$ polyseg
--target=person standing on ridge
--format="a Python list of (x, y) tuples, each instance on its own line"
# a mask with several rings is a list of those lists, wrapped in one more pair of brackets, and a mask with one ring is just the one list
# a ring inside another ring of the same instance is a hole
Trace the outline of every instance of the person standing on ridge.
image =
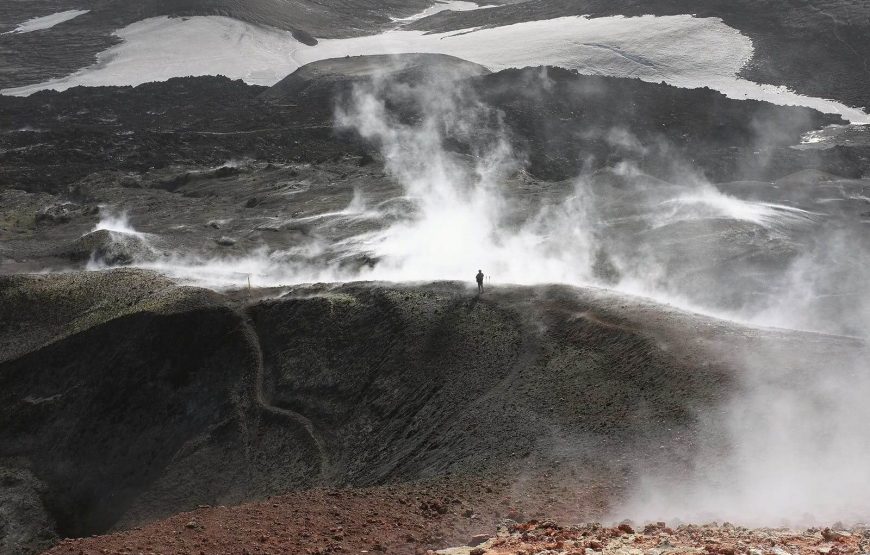
[(482, 294), (483, 290), (484, 275), (482, 271), (483, 270), (479, 270), (476, 276), (476, 280), (478, 285), (478, 292)]

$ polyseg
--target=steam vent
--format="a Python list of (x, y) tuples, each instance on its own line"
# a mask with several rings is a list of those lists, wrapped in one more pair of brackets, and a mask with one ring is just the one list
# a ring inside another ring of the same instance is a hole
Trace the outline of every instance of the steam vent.
[(147, 0), (0, 0), (0, 555), (870, 555), (870, 2), (855, 0)]

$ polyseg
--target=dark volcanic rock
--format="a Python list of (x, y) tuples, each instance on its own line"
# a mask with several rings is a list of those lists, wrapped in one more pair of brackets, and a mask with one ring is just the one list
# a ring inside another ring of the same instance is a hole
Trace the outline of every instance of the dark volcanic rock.
[(460, 79), (489, 74), (489, 70), (482, 66), (451, 56), (436, 54), (410, 54), (397, 56), (386, 55), (380, 56), (362, 56), (322, 60), (305, 65), (262, 93), (261, 98), (278, 101), (291, 99), (296, 100), (322, 97), (331, 98), (344, 93), (354, 84), (375, 78), (389, 80), (398, 83), (417, 83), (431, 75), (450, 74), (451, 79)]
[(711, 89), (686, 89), (628, 79), (579, 75), (571, 71), (550, 67), (503, 71), (477, 79), (474, 84), (483, 101), (502, 110), (513, 137), (528, 157), (527, 168), (534, 175), (551, 180), (569, 179), (585, 171), (614, 166), (624, 161), (630, 161), (649, 174), (664, 178), (700, 171), (714, 181), (745, 178), (772, 179), (786, 174), (794, 167), (836, 167), (840, 175), (859, 176), (864, 171), (859, 154), (851, 159), (833, 154), (804, 156), (790, 146), (798, 144), (806, 131), (842, 121), (838, 116), (827, 115), (805, 108), (778, 106), (758, 101), (733, 100)]
[(127, 265), (136, 260), (140, 261), (147, 260), (154, 257), (154, 251), (145, 238), (139, 235), (115, 231), (104, 230), (88, 233), (75, 241), (67, 247), (55, 252), (58, 256), (79, 262), (91, 260), (109, 265)]
[[(46, 488), (27, 468), (8, 468), (0, 464), (0, 553), (18, 554), (37, 553), (49, 547), (57, 541), (58, 537), (55, 531), (55, 523), (43, 505), (42, 497), (46, 492)], [(34, 398), (31, 402), (40, 402)]]
[[(78, 88), (62, 93), (44, 92), (25, 98), (0, 97), (0, 113), (12, 132), (0, 134), (1, 161), (0, 188), (14, 187), (33, 190), (60, 190), (91, 173), (102, 170), (140, 172), (181, 163), (205, 166), (213, 170), (236, 158), (314, 162), (331, 160), (356, 147), (336, 140), (332, 132), (333, 100), (327, 98), (316, 100), (306, 108), (270, 105), (255, 98), (266, 89), (226, 79), (205, 77), (178, 79), (136, 87)], [(177, 189), (191, 177), (176, 177), (161, 186), (168, 190)], [(33, 128), (39, 131), (15, 131), (23, 128)]]
[[(271, 90), (217, 77), (185, 78), (132, 87), (75, 88), (62, 93), (44, 91), (25, 98), (0, 97), (0, 112), (7, 132), (0, 134), (0, 187), (59, 193), (87, 175), (103, 171), (138, 174), (152, 169), (184, 165), (213, 171), (233, 159), (247, 158), (276, 163), (329, 163), (348, 155), (367, 156), (375, 150), (353, 134), (334, 130), (337, 83), (346, 83), (344, 75), (371, 62), (353, 59), (319, 63), (309, 69), (303, 68)], [(868, 162), (870, 147), (861, 145), (814, 150), (793, 150), (802, 133), (840, 120), (808, 109), (732, 100), (708, 89), (688, 90), (634, 80), (581, 76), (563, 69), (510, 70), (464, 79), (494, 108), (504, 113), (504, 121), (527, 160), (527, 169), (540, 178), (559, 180), (575, 176), (588, 159), (592, 170), (629, 159), (655, 175), (671, 173), (677, 160), (718, 181), (739, 177), (773, 179), (811, 167), (844, 176), (859, 176)], [(159, 187), (171, 191), (181, 188), (193, 175), (174, 175)], [(431, 71), (453, 71), (457, 64), (443, 56)], [(458, 64), (462, 71), (480, 72), (476, 65)]]

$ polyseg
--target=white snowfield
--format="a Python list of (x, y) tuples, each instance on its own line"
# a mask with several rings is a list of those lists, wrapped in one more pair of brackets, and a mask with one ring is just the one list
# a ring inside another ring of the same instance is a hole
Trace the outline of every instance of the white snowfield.
[(853, 123), (870, 123), (870, 114), (834, 101), (799, 95), (784, 88), (754, 83), (736, 76), (754, 53), (751, 40), (717, 18), (696, 18), (689, 15), (672, 16), (612, 17), (599, 18), (567, 17), (447, 33), (429, 34), (399, 28), (376, 35), (345, 39), (323, 40), (313, 47), (302, 44), (288, 32), (217, 16), (181, 18), (157, 17), (138, 22), (115, 32), (124, 41), (99, 55), (96, 64), (65, 77), (39, 84), (0, 91), (8, 95), (28, 95), (43, 89), (64, 90), (74, 86), (133, 85), (183, 76), (221, 75), (259, 85), (271, 85), (304, 64), (322, 59), (369, 54), (432, 53), (448, 54), (483, 65), (491, 70), (542, 65), (557, 66), (589, 74), (639, 78), (651, 82), (664, 82), (684, 88), (710, 87), (736, 99), (757, 99), (784, 105), (808, 106), (827, 113), (837, 113)]
[(70, 20), (89, 12), (91, 10), (69, 10), (45, 16), (33, 18), (20, 23), (16, 28), (3, 34), (16, 34), (27, 33), (39, 30), (49, 29), (59, 24)]
[(402, 18), (390, 18), (395, 22), (405, 23), (415, 21), (447, 10), (456, 11), (465, 11), (477, 9), (483, 7), (473, 2), (461, 0), (450, 0), (448, 1), (439, 1), (432, 6), (418, 13), (408, 17)]

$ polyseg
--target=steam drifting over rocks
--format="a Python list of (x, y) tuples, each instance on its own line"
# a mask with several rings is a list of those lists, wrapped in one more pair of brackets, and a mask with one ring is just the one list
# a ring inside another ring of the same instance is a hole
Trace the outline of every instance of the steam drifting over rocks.
[[(45, 40), (91, 37), (88, 47), (37, 71), (14, 56), (0, 71), (0, 84), (19, 74), (25, 96), (0, 96), (0, 422), (0, 552), (38, 552), (65, 538), (119, 531), (113, 536), (62, 541), (54, 552), (230, 552), (565, 553), (589, 555), (844, 555), (868, 550), (862, 522), (870, 518), (867, 333), (870, 328), (870, 184), (870, 134), (850, 92), (833, 100), (800, 96), (799, 91), (847, 91), (852, 85), (773, 90), (745, 79), (765, 74), (772, 44), (792, 36), (764, 6), (728, 11), (709, 2), (696, 17), (654, 0), (644, 5), (584, 3), (585, 15), (560, 0), (478, 9), (468, 3), (253, 1), (220, 0), (210, 5), (143, 2), (138, 8), (100, 5), (52, 27), (0, 35), (0, 52), (59, 52)], [(815, 16), (796, 5), (789, 24), (828, 30), (841, 46), (853, 44), (855, 8), (828, 4)], [(192, 41), (209, 57), (178, 56), (178, 40)], [(61, 88), (78, 84), (124, 84), (33, 92), (48, 78)], [(107, 54), (93, 67), (65, 65), (101, 50)], [(41, 5), (15, 22), (71, 7)], [(773, 82), (793, 82), (801, 73), (787, 65)], [(472, 279), (478, 267), (487, 275), (481, 292)]]

